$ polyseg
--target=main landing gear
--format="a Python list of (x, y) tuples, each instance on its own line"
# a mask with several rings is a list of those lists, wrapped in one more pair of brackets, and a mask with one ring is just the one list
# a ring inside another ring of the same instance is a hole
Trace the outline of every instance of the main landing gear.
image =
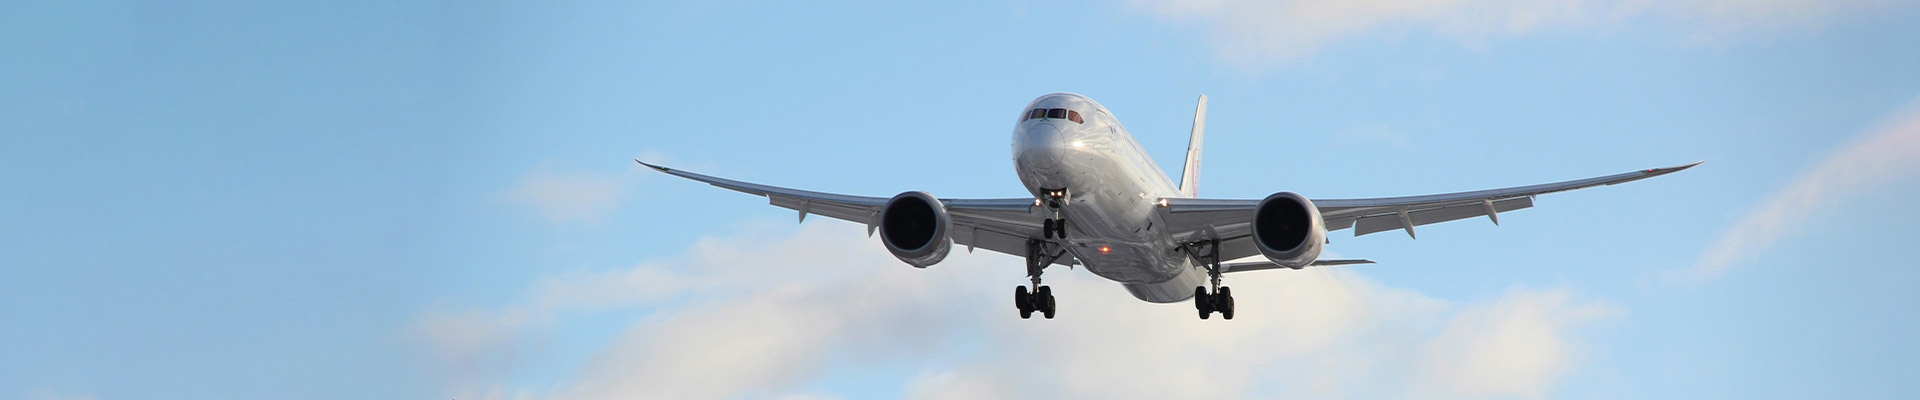
[(1199, 265), (1206, 269), (1210, 278), (1211, 292), (1206, 286), (1195, 287), (1194, 301), (1200, 319), (1208, 319), (1212, 313), (1219, 312), (1224, 319), (1231, 320), (1234, 316), (1235, 307), (1230, 288), (1221, 285), (1221, 266), (1219, 252), (1219, 239), (1190, 243), (1181, 247)]
[(1032, 289), (1030, 293), (1028, 285), (1016, 287), (1015, 298), (1016, 306), (1022, 319), (1029, 319), (1037, 310), (1047, 319), (1052, 319), (1056, 312), (1055, 301), (1049, 286), (1041, 285), (1041, 275), (1044, 269), (1066, 253), (1058, 244), (1040, 240), (1029, 240), (1027, 244), (1027, 271), (1031, 281)]

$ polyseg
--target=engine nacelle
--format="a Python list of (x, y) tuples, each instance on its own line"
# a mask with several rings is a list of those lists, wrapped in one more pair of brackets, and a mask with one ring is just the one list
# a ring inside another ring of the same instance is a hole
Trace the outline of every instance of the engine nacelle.
[(951, 249), (951, 240), (948, 234), (951, 222), (942, 202), (927, 192), (919, 191), (902, 192), (890, 199), (883, 207), (879, 215), (878, 228), (882, 240), (888, 251), (902, 261), (917, 268), (924, 268), (942, 261)]
[(1308, 198), (1291, 192), (1280, 192), (1268, 196), (1256, 206), (1251, 226), (1252, 236), (1259, 251), (1269, 260), (1282, 266), (1295, 269), (1304, 268), (1316, 260), (1326, 242), (1326, 233), (1321, 215)]

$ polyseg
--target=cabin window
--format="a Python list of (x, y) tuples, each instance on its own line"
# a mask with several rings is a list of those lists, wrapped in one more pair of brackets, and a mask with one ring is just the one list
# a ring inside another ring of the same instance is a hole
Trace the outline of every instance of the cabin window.
[(1068, 110), (1068, 114), (1067, 119), (1075, 123), (1084, 123), (1083, 119), (1078, 111), (1072, 110)]
[(1058, 119), (1063, 119), (1067, 117), (1067, 110), (1062, 108), (1057, 108), (1053, 109), (1047, 109), (1047, 118)]

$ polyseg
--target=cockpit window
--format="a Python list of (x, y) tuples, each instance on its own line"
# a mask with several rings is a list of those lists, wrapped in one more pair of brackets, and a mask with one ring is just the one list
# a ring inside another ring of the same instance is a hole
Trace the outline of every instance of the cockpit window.
[(1036, 108), (1031, 110), (1023, 116), (1022, 121), (1041, 118), (1062, 119), (1066, 119), (1076, 123), (1084, 123), (1084, 119), (1078, 111), (1061, 108), (1047, 109)]

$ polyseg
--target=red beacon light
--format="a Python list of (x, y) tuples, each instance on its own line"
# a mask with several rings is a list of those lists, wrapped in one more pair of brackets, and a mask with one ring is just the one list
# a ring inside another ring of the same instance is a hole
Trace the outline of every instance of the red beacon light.
[(1111, 251), (1110, 247), (1108, 246), (1102, 245), (1104, 246), (1099, 247), (1099, 251), (1102, 253), (1107, 253)]

